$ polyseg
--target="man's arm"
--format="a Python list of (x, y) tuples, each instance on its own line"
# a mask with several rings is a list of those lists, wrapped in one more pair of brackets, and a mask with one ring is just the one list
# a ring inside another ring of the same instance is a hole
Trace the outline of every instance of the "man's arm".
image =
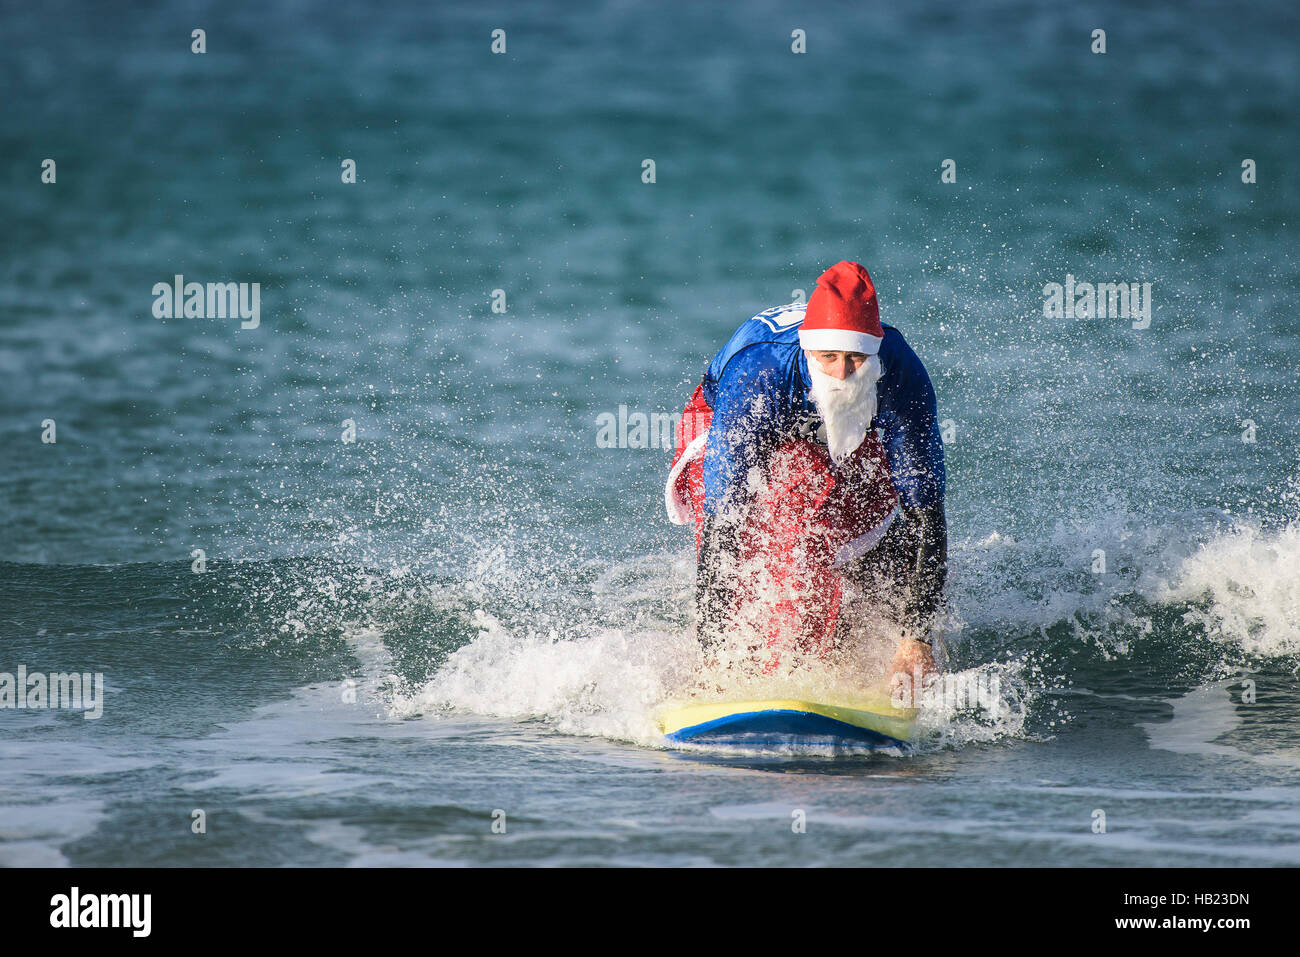
[(892, 330), (882, 348), (883, 374), (878, 387), (879, 401), (877, 423), (882, 429), (892, 479), (900, 495), (900, 504), (906, 520), (904, 530), (908, 568), (904, 623), (910, 637), (924, 641), (940, 603), (946, 579), (947, 528), (944, 502), (946, 479), (942, 441), (937, 423), (937, 403), (932, 383), (922, 363), (897, 330)]
[(707, 654), (713, 651), (721, 642), (733, 604), (736, 552), (734, 523), (722, 520), (719, 516), (706, 514), (703, 522), (702, 537), (697, 559), (696, 604), (697, 637), (703, 650)]
[[(903, 634), (890, 667), (891, 696), (901, 694), (900, 702), (906, 706), (917, 707), (920, 701), (919, 696), (937, 670), (934, 658), (930, 630), (941, 600), (946, 577), (947, 532), (943, 501), (940, 499), (927, 507), (911, 508), (904, 506), (910, 548), (907, 553), (914, 558), (907, 570), (907, 581), (903, 612)], [(915, 683), (919, 674), (920, 686)]]
[(947, 537), (946, 516), (942, 499), (926, 508), (904, 508), (909, 535), (912, 539), (909, 554), (913, 557), (907, 574), (907, 592), (904, 609), (904, 624), (910, 637), (929, 643), (927, 635), (941, 600), (946, 579)]

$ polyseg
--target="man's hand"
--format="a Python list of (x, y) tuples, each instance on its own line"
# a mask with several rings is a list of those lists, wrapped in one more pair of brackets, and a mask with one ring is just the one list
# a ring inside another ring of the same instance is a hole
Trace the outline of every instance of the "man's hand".
[[(904, 707), (916, 707), (919, 702), (921, 692), (930, 679), (939, 674), (930, 644), (905, 636), (897, 648), (891, 667), (889, 687), (893, 698)], [(919, 673), (920, 685), (916, 682)]]

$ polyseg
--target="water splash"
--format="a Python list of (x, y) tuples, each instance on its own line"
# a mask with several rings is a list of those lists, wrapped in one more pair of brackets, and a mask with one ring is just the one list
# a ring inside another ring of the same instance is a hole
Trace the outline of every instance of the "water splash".
[(1280, 529), (1268, 530), (1255, 521), (1242, 521), (1202, 544), (1193, 555), (1186, 557), (1169, 582), (1158, 584), (1153, 590), (1154, 600), (1189, 602), (1184, 620), (1220, 640), (1237, 645), (1249, 654), (1271, 657), (1300, 656), (1300, 524), (1290, 520)]

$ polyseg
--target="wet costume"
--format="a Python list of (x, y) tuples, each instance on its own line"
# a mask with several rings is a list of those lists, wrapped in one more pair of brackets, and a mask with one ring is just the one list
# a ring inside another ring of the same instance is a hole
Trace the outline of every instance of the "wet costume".
[[(793, 304), (764, 311), (744, 323), (712, 360), (684, 412), (665, 498), (672, 519), (696, 525), (698, 553), (697, 606), (700, 640), (707, 646), (736, 625), (767, 634), (769, 644), (822, 653), (831, 645), (839, 614), (843, 575), (874, 594), (901, 599), (897, 613), (917, 638), (936, 609), (945, 578), (944, 463), (933, 388), (921, 362), (896, 328), (820, 315), (822, 330), (804, 329), (806, 314), (817, 306), (817, 291), (807, 305)], [(859, 352), (879, 356), (875, 414), (858, 447), (837, 462), (827, 449), (824, 423), (810, 394), (813, 383), (804, 348)], [(856, 266), (874, 305), (874, 290), (860, 265), (840, 263), (819, 280), (819, 289), (836, 268)]]

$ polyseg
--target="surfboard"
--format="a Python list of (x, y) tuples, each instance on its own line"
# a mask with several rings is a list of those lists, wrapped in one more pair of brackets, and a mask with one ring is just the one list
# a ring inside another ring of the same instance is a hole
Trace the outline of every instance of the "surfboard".
[(789, 699), (672, 703), (661, 714), (660, 724), (666, 741), (672, 744), (768, 749), (788, 747), (801, 748), (906, 748), (913, 732), (916, 714), (915, 709), (895, 708), (885, 695), (864, 695), (861, 699), (843, 703), (824, 703)]

